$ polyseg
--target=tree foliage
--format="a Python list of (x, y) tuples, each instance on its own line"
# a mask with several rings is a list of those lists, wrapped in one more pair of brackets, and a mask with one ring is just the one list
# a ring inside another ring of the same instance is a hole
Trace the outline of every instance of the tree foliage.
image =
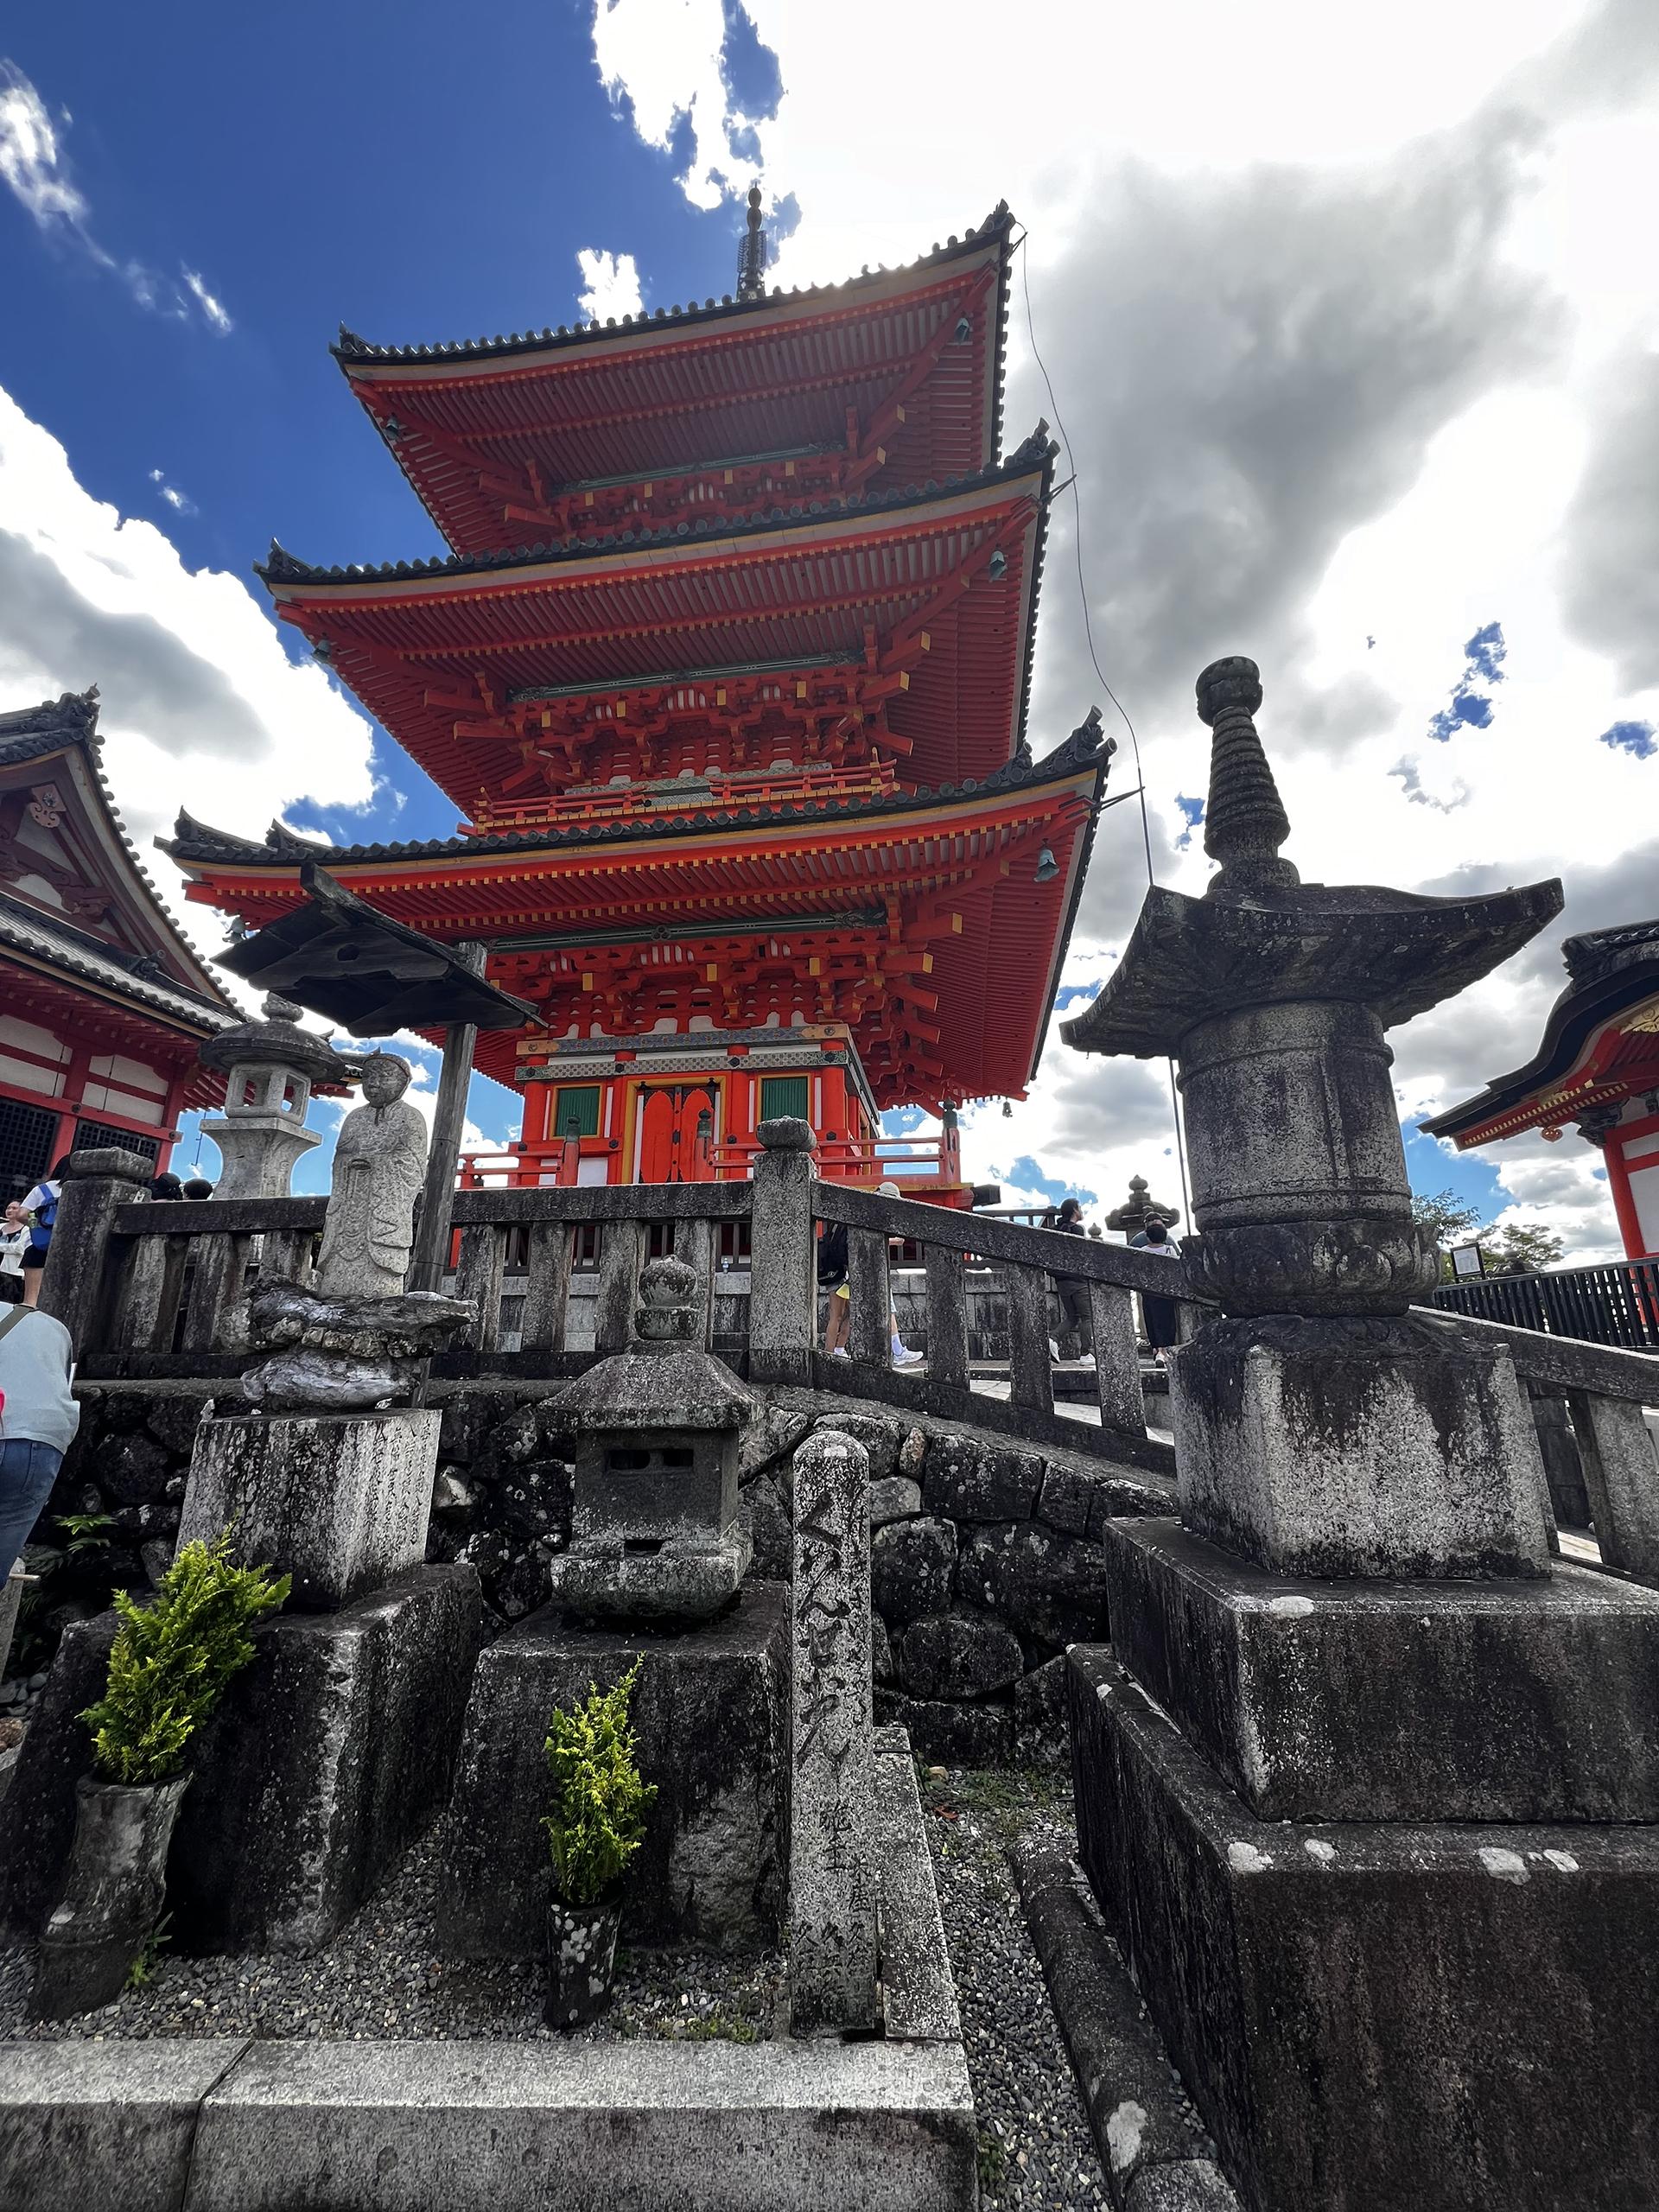
[(637, 1660), (632, 1669), (604, 1694), (590, 1681), (588, 1697), (573, 1710), (554, 1709), (544, 1748), (554, 1785), (553, 1808), (544, 1819), (559, 1894), (568, 1904), (594, 1904), (617, 1883), (644, 1838), (645, 1811), (657, 1795), (656, 1785), (644, 1783), (638, 1768), (636, 1738), (629, 1717), (629, 1703), (644, 1662)]
[(1455, 1192), (1448, 1187), (1433, 1194), (1414, 1193), (1412, 1198), (1412, 1216), (1418, 1226), (1430, 1230), (1443, 1255), (1453, 1244), (1464, 1241), (1479, 1224), (1482, 1217), (1479, 1208), (1459, 1200)]
[(106, 1779), (134, 1785), (167, 1779), (181, 1767), (188, 1745), (236, 1673), (254, 1656), (251, 1628), (284, 1603), (290, 1589), (289, 1577), (271, 1578), (268, 1569), (240, 1567), (229, 1556), (232, 1531), (228, 1528), (210, 1543), (199, 1540), (182, 1545), (149, 1603), (141, 1605), (124, 1590), (113, 1595), (122, 1621), (111, 1651), (105, 1696), (79, 1715), (94, 1734), (96, 1770)]
[(1562, 1237), (1539, 1223), (1518, 1223), (1506, 1224), (1481, 1240), (1487, 1273), (1504, 1274), (1532, 1274), (1554, 1267), (1561, 1261), (1566, 1249)]

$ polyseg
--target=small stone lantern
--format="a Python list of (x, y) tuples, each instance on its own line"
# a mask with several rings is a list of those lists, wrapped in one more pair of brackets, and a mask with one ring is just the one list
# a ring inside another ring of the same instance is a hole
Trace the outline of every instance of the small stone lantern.
[(752, 1557), (752, 1542), (738, 1520), (738, 1440), (756, 1405), (748, 1389), (693, 1340), (700, 1332), (699, 1278), (683, 1262), (667, 1257), (651, 1262), (641, 1273), (636, 1344), (590, 1367), (563, 1395), (551, 1424), (575, 1443), (571, 1548), (551, 1563), (552, 1601), (567, 1611), (603, 1618), (701, 1619), (717, 1612), (735, 1596)]
[(298, 1027), (302, 1008), (274, 995), (264, 999), (261, 1019), (220, 1032), (203, 1043), (198, 1055), (202, 1065), (226, 1073), (226, 1090), (224, 1114), (203, 1122), (202, 1129), (219, 1148), (224, 1166), (214, 1196), (225, 1199), (288, 1197), (293, 1169), (300, 1158), (321, 1142), (321, 1135), (304, 1127), (313, 1084), (349, 1081), (353, 1067), (326, 1040)]

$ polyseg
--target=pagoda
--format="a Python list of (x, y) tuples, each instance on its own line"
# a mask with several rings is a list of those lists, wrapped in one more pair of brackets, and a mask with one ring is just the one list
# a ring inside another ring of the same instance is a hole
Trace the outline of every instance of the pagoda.
[(188, 895), (259, 928), (302, 902), (307, 861), (385, 914), (448, 944), (482, 943), (490, 981), (537, 1009), (531, 1027), (479, 1036), (475, 1065), (524, 1096), (524, 1125), (505, 1172), (523, 1184), (689, 1180), (746, 1173), (760, 1121), (791, 1114), (811, 1122), (824, 1174), (872, 1184), (892, 1172), (876, 1149), (885, 1109), (918, 1104), (943, 1117), (942, 1141), (901, 1183), (964, 1205), (953, 1109), (963, 1098), (1023, 1094), (1039, 1057), (1111, 753), (1095, 717), (1039, 760), (1026, 734), (1034, 622), (1056, 451), (1045, 426), (1001, 458), (1001, 418), (1012, 220), (1006, 209), (909, 266), (805, 290), (766, 290), (759, 194), (752, 194), (735, 296), (595, 323), (440, 346), (378, 347), (343, 329), (334, 352), (347, 383), (448, 543), (450, 557), (370, 568), (312, 568), (275, 545), (260, 573), (285, 620), (458, 806), (458, 835), (423, 843), (329, 847), (275, 825), (260, 843), (181, 817), (168, 849), (188, 877)]

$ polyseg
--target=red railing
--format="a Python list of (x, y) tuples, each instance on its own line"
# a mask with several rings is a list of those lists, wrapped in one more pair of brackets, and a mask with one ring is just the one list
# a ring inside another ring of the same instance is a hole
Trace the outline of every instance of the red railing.
[[(944, 1189), (962, 1184), (958, 1133), (950, 1128), (936, 1139), (821, 1140), (816, 1155), (818, 1172), (826, 1180), (873, 1190), (887, 1180), (904, 1185), (933, 1182)], [(457, 1189), (573, 1187), (580, 1182), (582, 1160), (590, 1156), (604, 1161), (608, 1176), (609, 1152), (583, 1154), (577, 1138), (538, 1141), (518, 1140), (500, 1148), (463, 1153), (458, 1157)], [(687, 1179), (729, 1183), (748, 1180), (761, 1147), (756, 1139), (747, 1138), (710, 1147), (705, 1139), (696, 1147), (702, 1173)]]
[(891, 796), (897, 786), (890, 764), (842, 772), (791, 766), (772, 772), (741, 777), (715, 773), (697, 780), (682, 798), (671, 788), (632, 785), (541, 798), (517, 805), (498, 805), (481, 799), (470, 819), (459, 825), (462, 835), (490, 835), (552, 825), (569, 827), (634, 818), (666, 810), (751, 808), (824, 800), (872, 799)]

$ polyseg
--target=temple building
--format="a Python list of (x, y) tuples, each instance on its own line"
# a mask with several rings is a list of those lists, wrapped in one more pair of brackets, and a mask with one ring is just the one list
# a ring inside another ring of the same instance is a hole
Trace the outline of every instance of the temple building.
[(168, 919), (127, 836), (100, 769), (97, 690), (0, 715), (0, 1201), (23, 1194), (69, 1150), (118, 1146), (166, 1166), (184, 1108), (217, 1103), (224, 1081), (199, 1067), (197, 1049), (207, 1037), (242, 1019), (226, 991)]
[(759, 204), (753, 197), (736, 297), (593, 325), (436, 347), (377, 347), (343, 330), (335, 353), (348, 384), (454, 551), (448, 558), (368, 569), (312, 568), (275, 546), (262, 572), (277, 609), (457, 805), (458, 835), (429, 842), (330, 848), (276, 827), (258, 843), (181, 818), (168, 848), (190, 880), (188, 895), (257, 928), (294, 907), (307, 860), (385, 913), (450, 944), (483, 943), (489, 980), (538, 1009), (532, 1027), (480, 1035), (475, 1064), (525, 1100), (510, 1174), (526, 1184), (685, 1180), (745, 1173), (760, 1120), (794, 1114), (811, 1121), (824, 1173), (874, 1183), (882, 1112), (919, 1104), (944, 1120), (921, 1186), (964, 1205), (953, 1109), (964, 1098), (1024, 1094), (1040, 1054), (1111, 752), (1095, 718), (1036, 760), (1026, 732), (1035, 617), (1055, 453), (1044, 425), (1005, 458), (999, 454), (1011, 220), (1007, 210), (908, 267), (787, 295), (762, 289)]
[(1551, 1008), (1538, 1051), (1525, 1065), (1493, 1081), (1477, 1096), (1421, 1125), (1428, 1135), (1451, 1139), (1461, 1151), (1534, 1129), (1554, 1142), (1573, 1122), (1582, 1137), (1600, 1149), (1627, 1258), (1659, 1257), (1659, 919), (1573, 936), (1562, 947), (1570, 982)]

